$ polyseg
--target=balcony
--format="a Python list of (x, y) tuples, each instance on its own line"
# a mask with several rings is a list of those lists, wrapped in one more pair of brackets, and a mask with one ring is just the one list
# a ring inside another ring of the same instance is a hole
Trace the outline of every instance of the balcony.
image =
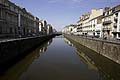
[(106, 20), (108, 21), (104, 21), (103, 24), (104, 25), (108, 25), (112, 23), (112, 21), (110, 20)]
[(102, 31), (107, 31), (112, 29), (108, 27), (106, 27), (102, 29), (104, 30)]

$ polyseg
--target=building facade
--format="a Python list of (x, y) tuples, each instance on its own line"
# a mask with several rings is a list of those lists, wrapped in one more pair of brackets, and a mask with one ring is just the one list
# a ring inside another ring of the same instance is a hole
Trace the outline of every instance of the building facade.
[(85, 14), (84, 14), (81, 16), (79, 21), (78, 22), (78, 28), (80, 32), (80, 35), (84, 35), (97, 36), (95, 35), (101, 36), (102, 32), (101, 31), (102, 23), (102, 19), (103, 9), (92, 9), (91, 12), (89, 12)]
[(39, 18), (38, 17), (34, 17), (34, 34), (39, 35)]
[(106, 7), (103, 9), (93, 9), (89, 12), (85, 14), (82, 15), (77, 23), (77, 27), (71, 27), (73, 28), (72, 30), (74, 31), (71, 31), (69, 27), (65, 27), (63, 31), (63, 32), (68, 33), (69, 33), (69, 34), (74, 32), (75, 34), (76, 36), (76, 34), (79, 35), (83, 35), (96, 37), (100, 37), (106, 39), (120, 39), (120, 5), (118, 5), (112, 8), (110, 7)]
[(40, 22), (41, 30), (42, 34), (41, 32), (42, 35), (47, 35), (47, 27), (48, 29), (47, 25), (48, 27), (47, 22), (46, 20), (41, 20)]
[(77, 26), (75, 24), (71, 24), (69, 25), (64, 28), (62, 32), (68, 34), (74, 34), (75, 33), (74, 28)]
[(18, 34), (18, 16), (16, 12), (17, 11), (16, 8), (19, 8), (12, 3), (7, 0), (0, 0), (0, 37), (14, 36)]
[(53, 34), (53, 29), (51, 24), (48, 24), (47, 28), (48, 26), (47, 30), (47, 33), (48, 35)]
[(39, 18), (34, 17), (33, 15), (24, 8), (20, 7), (13, 3), (8, 0), (0, 0), (0, 37), (22, 37), (26, 36), (31, 35), (34, 33), (36, 33), (37, 34), (39, 30), (38, 27), (39, 29)]
[(103, 22), (103, 36), (104, 38), (108, 38), (112, 37), (112, 33), (113, 23), (114, 22), (112, 12), (110, 7), (106, 7), (104, 12), (103, 15), (102, 24)]
[(119, 5), (117, 6), (116, 6), (112, 8), (113, 19), (114, 21), (113, 25), (112, 34), (113, 38), (115, 38), (120, 39), (120, 5)]

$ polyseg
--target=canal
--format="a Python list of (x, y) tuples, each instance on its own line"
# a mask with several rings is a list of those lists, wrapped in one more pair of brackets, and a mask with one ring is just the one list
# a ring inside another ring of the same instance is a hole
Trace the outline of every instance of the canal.
[(67, 39), (63, 37), (57, 37), (52, 39), (40, 46), (35, 50), (28, 55), (22, 60), (17, 63), (6, 71), (5, 73), (0, 76), (0, 80), (120, 80), (120, 65), (90, 50), (81, 45), (80, 45), (77, 43)]

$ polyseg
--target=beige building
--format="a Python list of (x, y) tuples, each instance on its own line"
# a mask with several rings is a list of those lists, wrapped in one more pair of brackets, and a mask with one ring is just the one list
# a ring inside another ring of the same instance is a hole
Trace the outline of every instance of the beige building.
[(106, 7), (103, 15), (104, 16), (103, 21), (103, 29), (104, 35), (103, 36), (107, 38), (120, 38), (120, 5), (119, 5), (117, 6), (116, 6), (112, 8)]
[(77, 23), (77, 35), (83, 35), (82, 31), (83, 33), (83, 30), (82, 29), (83, 21), (80, 16), (80, 19)]
[(80, 18), (79, 22), (78, 23), (78, 27), (80, 34), (81, 36), (81, 34), (84, 35), (89, 35), (93, 36), (97, 35), (101, 36), (102, 32), (101, 33), (102, 23), (102, 19), (101, 18), (103, 17), (101, 17), (103, 13), (103, 9), (92, 9), (91, 12), (89, 12), (85, 14), (83, 14)]
[(114, 19), (113, 27), (112, 30), (112, 34), (113, 38), (115, 38), (120, 39), (120, 5), (116, 6), (112, 8), (112, 12)]
[(77, 23), (77, 27), (71, 27), (70, 25), (64, 28), (63, 32), (68, 33), (66, 34), (74, 33), (78, 35), (83, 35), (92, 36), (105, 38), (109, 39), (113, 38), (111, 39), (115, 38), (120, 39), (120, 5), (118, 5), (112, 8), (108, 7), (107, 7), (104, 9), (93, 9), (89, 12), (85, 14), (83, 14), (80, 18), (80, 19)]
[(89, 21), (89, 25), (90, 25), (88, 34), (91, 35), (101, 37), (102, 35), (102, 21), (103, 9), (92, 9), (91, 12)]
[(82, 22), (82, 34), (85, 35), (89, 35), (87, 34), (91, 32), (90, 29), (90, 22), (89, 24), (90, 17), (90, 13), (87, 13), (81, 16)]
[(114, 21), (111, 9), (110, 7), (106, 7), (104, 12), (103, 15), (102, 24), (103, 22), (103, 36), (104, 38), (108, 38), (112, 37), (112, 34), (113, 22)]

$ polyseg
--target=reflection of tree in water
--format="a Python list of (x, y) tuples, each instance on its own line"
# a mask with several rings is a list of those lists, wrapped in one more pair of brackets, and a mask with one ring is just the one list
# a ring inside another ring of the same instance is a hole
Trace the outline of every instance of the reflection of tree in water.
[(101, 55), (83, 46), (78, 43), (71, 40), (68, 41), (67, 39), (67, 44), (68, 42), (74, 44), (75, 48), (76, 46), (77, 52), (77, 53), (80, 57), (81, 61), (82, 61), (86, 64), (87, 64), (90, 69), (93, 69), (98, 71), (100, 80), (119, 80), (120, 78), (120, 65), (116, 63), (111, 60), (107, 59), (109, 58), (104, 57)]
[(39, 55), (46, 51), (48, 46), (52, 43), (52, 40), (51, 40), (46, 43), (42, 45), (34, 51), (28, 55), (23, 59), (17, 63), (2, 75), (0, 76), (0, 80), (18, 80), (22, 73), (25, 72), (26, 72), (27, 68), (28, 70), (29, 65), (31, 65), (33, 61), (37, 59), (37, 58), (41, 56)]

